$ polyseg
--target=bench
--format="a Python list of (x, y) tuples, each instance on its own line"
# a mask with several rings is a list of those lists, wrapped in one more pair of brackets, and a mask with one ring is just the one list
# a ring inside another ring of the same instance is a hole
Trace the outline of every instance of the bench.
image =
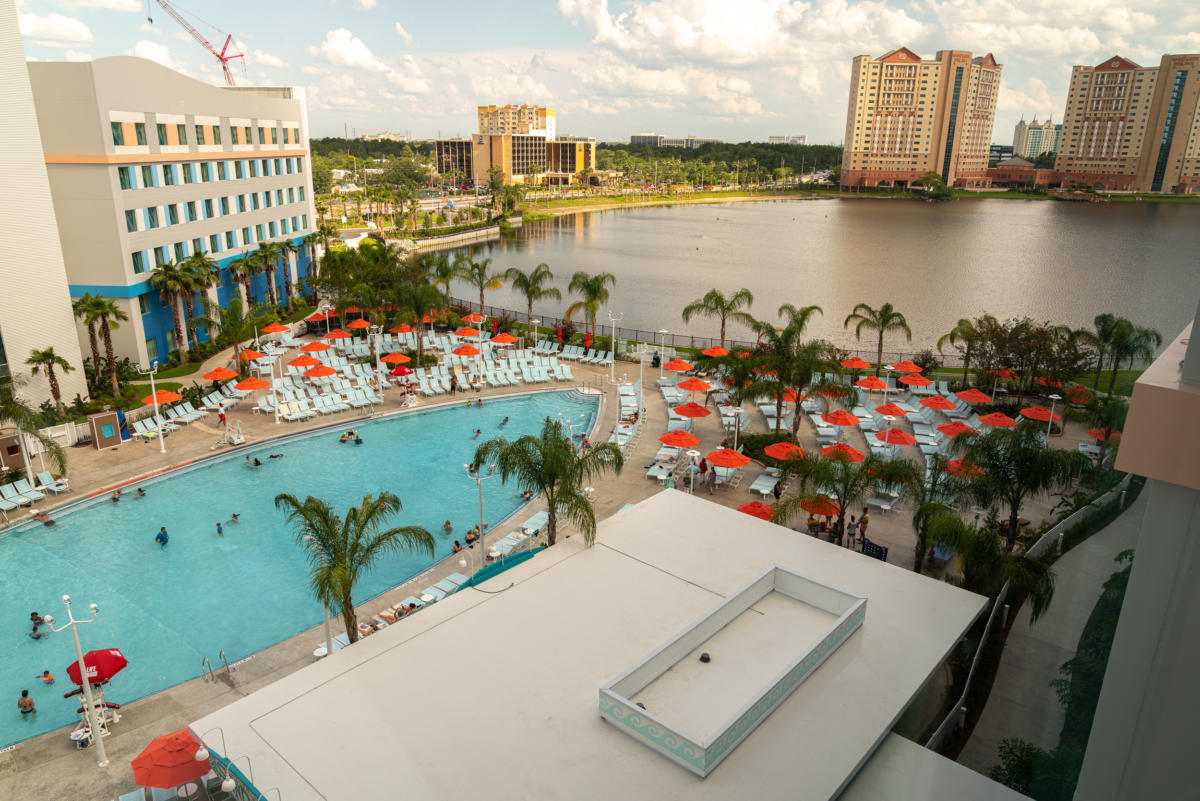
[(893, 500), (875, 497), (871, 498), (867, 499), (865, 503), (867, 507), (873, 507), (878, 508), (881, 512), (885, 514), (893, 510)]

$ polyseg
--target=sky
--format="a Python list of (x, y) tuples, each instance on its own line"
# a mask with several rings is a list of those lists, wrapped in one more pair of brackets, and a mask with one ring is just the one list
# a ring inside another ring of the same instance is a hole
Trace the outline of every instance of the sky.
[[(1009, 145), (1018, 118), (1061, 118), (1072, 64), (1097, 64), (1117, 53), (1146, 66), (1157, 65), (1162, 53), (1200, 52), (1200, 3), (1193, 0), (943, 0), (623, 0), (458, 0), (450, 5), (409, 0), (188, 1), (176, 6), (219, 50), (228, 32), (246, 58), (232, 69), (239, 82), (306, 86), (312, 136), (392, 132), (423, 138), (468, 135), (474, 131), (476, 104), (535, 103), (556, 108), (559, 132), (619, 142), (640, 131), (762, 142), (770, 134), (807, 134), (810, 143), (842, 143), (850, 63), (855, 54), (879, 55), (903, 45), (928, 58), (941, 48), (991, 52), (1004, 67), (993, 142)], [(153, 23), (147, 21), (147, 0), (16, 0), (27, 56), (38, 60), (83, 60), (123, 54), (143, 56), (208, 82), (222, 82), (218, 63), (152, 0)]]

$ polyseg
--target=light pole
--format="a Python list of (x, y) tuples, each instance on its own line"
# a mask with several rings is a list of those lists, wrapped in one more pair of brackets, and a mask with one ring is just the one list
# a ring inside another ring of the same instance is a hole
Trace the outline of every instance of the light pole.
[(1057, 401), (1062, 399), (1062, 396), (1055, 394), (1051, 394), (1049, 397), (1052, 402), (1048, 421), (1046, 434), (1047, 438), (1047, 445), (1051, 433), (1054, 417), (1054, 411)]
[[(573, 443), (574, 436), (573, 432), (575, 423), (572, 422), (564, 416), (562, 412), (558, 412), (559, 422), (568, 427), (570, 437)], [(586, 419), (586, 415), (582, 413), (579, 417), (579, 425), (583, 425)]]
[(160, 453), (165, 454), (164, 432), (160, 422), (158, 401), (155, 387), (154, 380), (158, 367), (158, 362), (156, 360), (151, 362), (151, 366), (149, 370), (143, 370), (139, 365), (137, 368), (138, 372), (143, 375), (148, 375), (150, 379), (151, 389), (151, 394), (153, 401), (155, 420), (155, 424), (157, 428)]
[[(328, 606), (326, 600), (322, 598), (325, 641), (326, 647), (325, 656), (329, 656), (333, 653), (332, 644), (332, 639)], [(306, 547), (317, 552), (320, 568), (324, 569), (324, 563), (323, 552), (318, 544), (314, 539), (312, 535), (305, 535)]]
[[(383, 371), (382, 362), (382, 339), (383, 325), (372, 325), (369, 330), (369, 335), (372, 339), (375, 345), (375, 371), (377, 375)], [(383, 382), (380, 382), (380, 388), (382, 393)]]
[[(280, 422), (279, 405), (276, 392), (275, 371), (275, 364), (280, 361), (277, 357), (270, 365), (271, 371), (271, 397), (274, 414), (274, 421), (277, 426)], [(282, 363), (280, 362), (280, 371), (282, 380)]]
[(108, 766), (108, 759), (105, 750), (91, 690), (91, 684), (80, 643), (77, 625), (95, 622), (98, 612), (98, 604), (92, 603), (89, 608), (93, 616), (87, 620), (75, 620), (71, 610), (71, 597), (63, 594), (62, 599), (67, 608), (68, 622), (59, 628), (53, 628), (54, 618), (47, 614), (43, 619), (55, 634), (71, 627), (81, 682), (86, 705), (86, 712), (92, 740), (97, 750), (97, 764), (101, 767)]
[[(530, 327), (526, 332), (527, 337), (534, 343), (536, 343), (536, 336), (534, 332), (537, 330), (541, 323), (541, 319), (534, 318), (530, 322)], [(524, 337), (523, 337), (519, 347), (524, 351)]]
[(482, 474), (470, 464), (464, 464), (464, 469), (469, 479), (473, 480), (477, 484), (478, 498), (478, 537), (477, 542), (480, 548), (480, 557), (477, 561), (475, 572), (482, 566), (484, 549), (482, 482), (495, 477), (495, 465), (488, 465), (487, 475)]
[(662, 379), (664, 375), (664, 370), (663, 365), (666, 360), (662, 351), (665, 349), (665, 337), (669, 332), (665, 329), (660, 329), (658, 333), (661, 339), (661, 342), (659, 350), (660, 362), (660, 379)]
[(616, 323), (623, 319), (623, 314), (614, 316), (611, 310), (606, 310), (612, 328), (612, 332), (610, 344), (611, 351), (610, 368), (610, 381), (614, 380), (615, 374), (615, 363), (617, 352)]

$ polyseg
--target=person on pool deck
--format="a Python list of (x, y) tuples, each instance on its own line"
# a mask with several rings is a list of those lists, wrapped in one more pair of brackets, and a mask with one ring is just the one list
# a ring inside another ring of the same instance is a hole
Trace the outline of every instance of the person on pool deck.
[(239, 513), (231, 513), (231, 518), (226, 522), (233, 523), (238, 523), (240, 515)]
[(44, 685), (48, 685), (54, 683), (54, 678), (49, 670), (44, 670), (42, 674), (38, 677)]
[(18, 701), (18, 707), (22, 716), (31, 716), (36, 717), (36, 713), (34, 701), (29, 695), (29, 690), (22, 690), (21, 695)]
[(455, 539), (452, 549), (452, 553), (457, 553), (461, 551), (464, 547)]
[(165, 549), (165, 547), (169, 541), (169, 535), (164, 525), (155, 537), (155, 542), (160, 543), (160, 549)]
[(442, 527), (442, 531), (444, 535), (448, 535), (452, 532), (453, 528), (451, 521), (447, 519), (444, 523)]
[(223, 528), (221, 523), (217, 521), (216, 526), (216, 532), (219, 536), (223, 536)]
[(450, 392), (453, 393), (458, 390), (458, 380), (456, 375), (451, 375), (449, 383), (450, 385)]

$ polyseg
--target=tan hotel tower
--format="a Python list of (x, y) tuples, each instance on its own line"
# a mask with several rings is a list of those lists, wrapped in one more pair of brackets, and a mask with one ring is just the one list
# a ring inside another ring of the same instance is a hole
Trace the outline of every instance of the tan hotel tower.
[(840, 184), (846, 187), (907, 186), (930, 171), (938, 173), (947, 185), (967, 186), (984, 185), (1002, 68), (990, 54), (974, 58), (969, 51), (940, 50), (932, 60), (925, 60), (904, 46), (876, 58), (864, 54), (853, 59)]

